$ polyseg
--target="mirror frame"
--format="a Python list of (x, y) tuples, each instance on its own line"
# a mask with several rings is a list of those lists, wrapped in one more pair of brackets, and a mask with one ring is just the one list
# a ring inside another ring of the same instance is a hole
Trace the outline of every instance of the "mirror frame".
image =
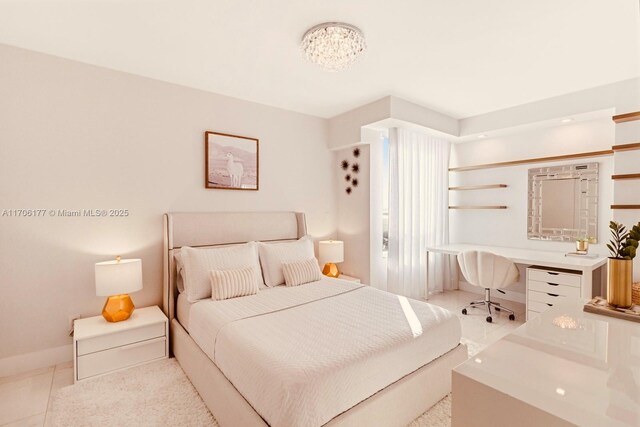
[[(568, 241), (574, 241), (579, 238), (586, 237), (592, 237), (596, 240), (590, 243), (597, 243), (598, 234), (598, 201), (599, 163), (581, 163), (529, 169), (528, 174), (528, 204), (527, 237), (531, 240)], [(578, 179), (579, 203), (579, 220), (578, 228), (572, 229), (542, 229), (542, 208), (543, 204), (542, 195), (542, 184), (546, 181), (561, 179)]]

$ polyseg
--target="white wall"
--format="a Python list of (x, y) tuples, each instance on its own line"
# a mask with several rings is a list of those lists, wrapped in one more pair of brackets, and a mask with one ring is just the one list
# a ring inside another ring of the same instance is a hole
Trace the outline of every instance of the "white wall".
[[(335, 151), (335, 159), (333, 168), (335, 172), (337, 200), (338, 204), (338, 239), (344, 241), (345, 261), (339, 265), (341, 272), (347, 275), (360, 278), (363, 283), (370, 284), (370, 272), (369, 258), (370, 244), (370, 224), (369, 217), (370, 195), (370, 178), (369, 174), (370, 162), (370, 146), (362, 144), (357, 147), (360, 151), (360, 156), (356, 159), (353, 154), (354, 147)], [(357, 163), (361, 170), (356, 174), (351, 171), (344, 171), (340, 166), (341, 160), (347, 160), (350, 164)], [(354, 187), (344, 180), (347, 174), (358, 179), (358, 186)], [(352, 188), (351, 194), (346, 193), (347, 186)]]
[[(68, 346), (72, 340), (68, 335), (69, 315), (99, 315), (104, 298), (94, 296), (94, 263), (116, 256), (139, 257), (143, 260), (144, 289), (131, 296), (139, 307), (161, 303), (162, 213), (169, 211), (209, 211), (292, 210), (306, 212), (309, 232), (318, 238), (336, 235), (335, 154), (328, 150), (328, 124), (326, 120), (14, 48), (0, 45), (0, 209), (128, 209), (131, 214), (126, 218), (0, 217), (0, 264), (2, 297), (0, 301), (0, 358)], [(254, 192), (204, 189), (204, 130), (212, 130), (260, 138), (260, 191)], [(348, 200), (352, 201), (369, 191), (363, 187)]]
[[(607, 255), (605, 244), (608, 239), (608, 223), (612, 218), (610, 207), (613, 201), (613, 184), (612, 179), (614, 156), (599, 157), (566, 161), (525, 165), (450, 173), (450, 185), (508, 184), (508, 188), (471, 191), (451, 191), (451, 205), (507, 205), (507, 210), (450, 210), (450, 242), (461, 242), (556, 251), (575, 251), (575, 244), (570, 242), (556, 242), (528, 240), (527, 235), (528, 169), (536, 167), (589, 162), (599, 162), (599, 243), (591, 248), (592, 252)], [(505, 136), (498, 139), (488, 139), (452, 145), (452, 167), (558, 155), (610, 149), (615, 140), (615, 129), (613, 121), (608, 117), (597, 120), (557, 126), (552, 128)], [(512, 288), (514, 292), (524, 293), (524, 279), (521, 284)], [(515, 299), (523, 300), (525, 295), (521, 295)]]
[[(614, 180), (614, 204), (631, 204), (635, 205), (640, 204), (640, 180)], [(632, 150), (628, 151), (616, 151), (614, 154), (615, 170), (615, 174), (633, 174), (640, 173), (640, 150)], [(640, 121), (626, 122), (615, 124), (616, 134), (616, 145), (620, 145), (636, 143), (640, 142)], [(613, 211), (613, 219), (624, 224), (629, 228), (640, 222), (640, 210), (633, 209), (627, 210), (618, 209)], [(640, 255), (635, 258), (633, 270), (635, 282), (640, 281)]]

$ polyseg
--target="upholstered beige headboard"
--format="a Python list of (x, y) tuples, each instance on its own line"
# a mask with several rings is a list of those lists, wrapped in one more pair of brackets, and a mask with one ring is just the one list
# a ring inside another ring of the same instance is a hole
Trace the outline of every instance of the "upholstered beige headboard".
[(163, 288), (163, 310), (170, 320), (174, 318), (176, 301), (178, 294), (176, 283), (176, 268), (174, 260), (174, 253), (184, 246), (197, 247), (207, 247), (243, 243), (251, 241), (278, 241), (295, 240), (307, 234), (304, 213), (288, 212), (211, 212), (209, 213), (168, 213), (164, 215)]

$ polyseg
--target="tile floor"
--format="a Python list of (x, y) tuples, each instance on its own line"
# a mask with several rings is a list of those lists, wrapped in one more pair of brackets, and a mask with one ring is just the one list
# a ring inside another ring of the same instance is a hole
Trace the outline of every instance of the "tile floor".
[(430, 297), (428, 302), (448, 309), (455, 313), (460, 319), (462, 324), (462, 337), (483, 345), (488, 345), (500, 339), (525, 322), (526, 305), (496, 298), (492, 294), (492, 300), (500, 303), (514, 311), (516, 319), (514, 321), (510, 321), (506, 312), (493, 313), (492, 319), (492, 323), (487, 323), (486, 318), (488, 314), (486, 308), (469, 308), (467, 316), (462, 314), (461, 310), (472, 301), (484, 299), (482, 295), (461, 291), (447, 291)]
[(54, 366), (12, 376), (0, 378), (0, 426), (7, 427), (41, 427), (45, 425), (46, 417), (51, 401), (52, 393), (60, 388), (73, 384), (73, 362), (68, 362)]
[[(0, 378), (0, 427), (27, 427), (47, 425), (47, 412), (50, 408), (51, 397), (55, 391), (65, 386), (73, 384), (73, 362), (66, 363), (13, 376)], [(471, 301), (481, 299), (481, 296), (463, 291), (448, 291), (431, 297), (428, 302), (444, 307), (456, 313), (461, 320), (463, 337), (476, 343), (488, 345), (498, 340), (523, 323), (525, 318), (525, 305), (506, 301), (496, 300), (513, 309), (516, 313), (516, 321), (508, 321), (508, 315), (501, 313), (493, 316), (493, 323), (489, 324), (485, 320), (487, 315), (485, 309), (469, 309), (469, 314), (465, 316), (461, 314), (461, 309)]]

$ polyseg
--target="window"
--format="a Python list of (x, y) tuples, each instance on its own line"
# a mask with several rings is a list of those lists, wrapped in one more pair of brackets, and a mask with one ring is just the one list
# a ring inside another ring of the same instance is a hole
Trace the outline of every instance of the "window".
[(389, 140), (388, 136), (383, 137), (382, 151), (383, 149), (382, 158), (383, 173), (382, 180), (382, 226), (383, 256), (387, 256), (389, 245), (388, 236), (389, 238)]

